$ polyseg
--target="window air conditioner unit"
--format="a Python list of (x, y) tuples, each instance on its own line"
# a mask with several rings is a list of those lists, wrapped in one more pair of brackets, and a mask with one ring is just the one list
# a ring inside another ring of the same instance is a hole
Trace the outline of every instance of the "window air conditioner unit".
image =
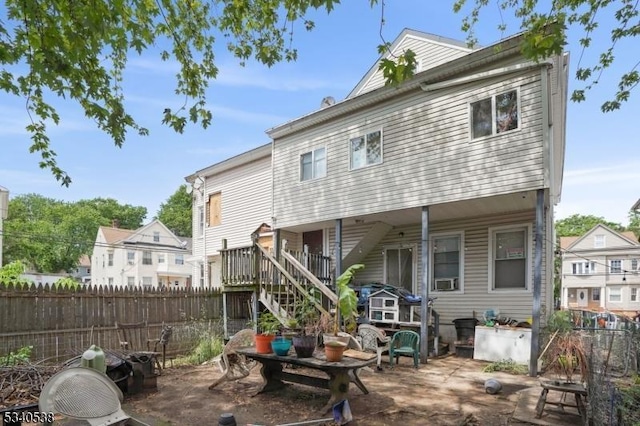
[(455, 283), (456, 279), (452, 278), (448, 279), (436, 279), (435, 282), (435, 289), (439, 291), (448, 291), (455, 290)]

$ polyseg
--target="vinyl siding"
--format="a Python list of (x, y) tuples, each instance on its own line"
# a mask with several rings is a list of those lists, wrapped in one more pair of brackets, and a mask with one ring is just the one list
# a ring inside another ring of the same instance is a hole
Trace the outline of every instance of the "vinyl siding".
[[(528, 237), (530, 262), (529, 289), (533, 286), (533, 234), (535, 230), (535, 210), (488, 217), (467, 218), (463, 220), (436, 222), (429, 225), (430, 234), (450, 233), (464, 232), (464, 293), (432, 292), (430, 296), (436, 296), (435, 309), (441, 314), (441, 324), (452, 327), (452, 319), (474, 317), (481, 319), (484, 310), (498, 308), (501, 315), (523, 321), (532, 316), (533, 291), (503, 292), (489, 292), (489, 254), (488, 239), (490, 228), (507, 225), (531, 225), (531, 233)], [(361, 283), (372, 282), (384, 282), (384, 251), (386, 247), (414, 247), (418, 250), (415, 256), (417, 267), (417, 293), (420, 294), (422, 269), (421, 260), (421, 224), (393, 228), (376, 246), (372, 247), (364, 261), (365, 269), (356, 274), (356, 280)], [(552, 311), (551, 300), (553, 284), (549, 274), (545, 274), (548, 256), (542, 255), (542, 289), (541, 298), (543, 309), (548, 314)], [(363, 236), (366, 226), (343, 228), (343, 248), (355, 245), (359, 236)], [(545, 225), (543, 231), (544, 237), (543, 252), (553, 247), (547, 245), (551, 239)], [(335, 241), (335, 232), (331, 230), (329, 239), (332, 247)]]
[[(411, 35), (406, 35), (405, 37), (392, 52), (394, 56), (398, 56), (408, 49), (411, 49), (416, 55), (416, 61), (421, 62), (422, 66), (418, 71), (420, 72), (452, 60), (469, 53), (471, 50), (418, 37)], [(375, 72), (367, 77), (365, 81), (361, 82), (361, 88), (348, 96), (353, 97), (376, 89), (382, 87), (385, 83), (382, 71), (378, 70), (379, 61), (374, 67)], [(387, 58), (391, 56), (387, 54)]]
[[(542, 116), (540, 71), (513, 74), (509, 79), (498, 78), (426, 93), (420, 90), (328, 123), (274, 141), (274, 213), (279, 228), (371, 213), (428, 205), (542, 188), (544, 184), (544, 159), (542, 140)], [(469, 103), (514, 88), (520, 88), (520, 129), (500, 135), (469, 141)], [(349, 138), (379, 129), (383, 131), (383, 163), (349, 171)], [(316, 180), (299, 182), (299, 160), (301, 154), (322, 146), (326, 147), (327, 163), (327, 176)]]

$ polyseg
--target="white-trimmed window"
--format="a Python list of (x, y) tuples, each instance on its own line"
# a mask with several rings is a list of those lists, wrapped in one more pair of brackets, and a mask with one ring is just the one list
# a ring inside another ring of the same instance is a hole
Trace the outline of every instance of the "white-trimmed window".
[(592, 274), (596, 273), (596, 266), (595, 262), (573, 262), (572, 265), (572, 273), (575, 275), (579, 275)]
[(198, 235), (203, 237), (204, 233), (204, 223), (205, 225), (204, 217), (205, 219), (204, 212), (204, 207), (199, 205), (198, 210)]
[(463, 245), (463, 240), (462, 233), (445, 235), (434, 235), (432, 239), (432, 291), (457, 291), (462, 290), (462, 285), (463, 252), (461, 248)]
[(610, 269), (610, 273), (613, 274), (618, 274), (622, 273), (622, 260), (618, 259), (611, 259), (609, 262)]
[(471, 138), (476, 139), (514, 130), (519, 127), (519, 94), (518, 89), (514, 89), (474, 102), (470, 104), (471, 118)]
[(108, 252), (108, 266), (113, 266), (114, 262), (114, 253), (110, 252), (109, 254)]
[(350, 156), (350, 169), (352, 170), (361, 168), (366, 166), (378, 164), (382, 162), (382, 130), (378, 130), (366, 134), (351, 138), (349, 142)]
[(112, 277), (108, 277), (108, 284), (109, 286), (113, 286), (114, 282), (114, 278)]
[(326, 149), (323, 147), (305, 153), (300, 156), (300, 180), (304, 181), (321, 178), (326, 176)]
[(152, 252), (150, 251), (143, 251), (143, 255), (142, 264), (145, 265), (152, 265)]
[(158, 231), (154, 231), (153, 234), (153, 241), (156, 242), (160, 242), (160, 232)]
[(165, 254), (163, 253), (159, 253), (158, 256), (158, 261), (159, 265), (161, 263), (165, 263)]
[(204, 288), (205, 284), (205, 266), (204, 262), (200, 262), (200, 278), (199, 276), (200, 286), (202, 288)]
[(175, 257), (175, 264), (178, 265), (184, 265), (184, 255), (182, 254), (176, 254)]
[(639, 261), (637, 258), (633, 258), (632, 260), (631, 258), (631, 270), (634, 271), (638, 271), (639, 269)]
[(592, 301), (600, 301), (601, 293), (600, 288), (599, 288), (595, 287), (597, 288), (592, 288), (591, 291)]
[(127, 285), (130, 289), (131, 288), (135, 286), (135, 277), (133, 276), (127, 276)]
[(142, 285), (145, 287), (151, 287), (152, 285), (152, 277), (142, 277)]
[(513, 226), (515, 227), (491, 228), (489, 237), (490, 263), (490, 289), (499, 291), (504, 290), (529, 290), (528, 284), (530, 264), (529, 243), (530, 226)]
[(630, 290), (630, 301), (633, 302), (637, 302), (638, 300), (638, 288), (636, 287), (631, 287)]
[(127, 262), (129, 265), (133, 265), (135, 261), (135, 252), (133, 251), (127, 251)]
[(622, 299), (621, 294), (621, 289), (619, 288), (609, 288), (608, 291), (608, 301), (611, 302), (621, 302)]
[(604, 248), (605, 246), (605, 235), (601, 234), (596, 234), (598, 235), (594, 235), (594, 248)]

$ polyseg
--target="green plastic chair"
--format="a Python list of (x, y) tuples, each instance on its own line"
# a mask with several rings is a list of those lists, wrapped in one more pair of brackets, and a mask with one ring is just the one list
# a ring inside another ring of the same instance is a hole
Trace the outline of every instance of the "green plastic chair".
[(389, 352), (390, 360), (390, 367), (393, 368), (395, 358), (397, 363), (399, 364), (399, 356), (408, 356), (413, 357), (414, 363), (414, 367), (417, 369), (419, 365), (419, 347), (420, 337), (418, 333), (408, 330), (403, 330), (395, 333), (391, 339)]

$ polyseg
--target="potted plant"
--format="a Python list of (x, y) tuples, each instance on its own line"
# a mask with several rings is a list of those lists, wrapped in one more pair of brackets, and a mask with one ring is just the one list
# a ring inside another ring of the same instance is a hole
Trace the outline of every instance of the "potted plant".
[(294, 348), (298, 357), (303, 358), (312, 356), (316, 346), (317, 339), (317, 335), (319, 328), (320, 315), (314, 303), (316, 296), (314, 291), (312, 291), (310, 297), (300, 301), (295, 305), (294, 316), (292, 323), (297, 331), (292, 339)]
[[(357, 271), (364, 268), (364, 264), (353, 264), (336, 279), (336, 289), (338, 296), (338, 302), (336, 306), (333, 321), (333, 335), (334, 339), (330, 338), (324, 342), (325, 346), (325, 355), (328, 361), (338, 361), (342, 359), (343, 352), (347, 348), (348, 342), (337, 340), (340, 330), (340, 318), (346, 330), (352, 330), (356, 328), (358, 315), (357, 304), (358, 300), (355, 291), (348, 286)], [(346, 338), (350, 339), (348, 332)]]
[(281, 324), (278, 318), (269, 311), (266, 311), (261, 313), (258, 319), (258, 323), (259, 333), (256, 333), (255, 339), (256, 345), (256, 353), (271, 353), (272, 351), (271, 342), (275, 339), (276, 333), (280, 330)]

